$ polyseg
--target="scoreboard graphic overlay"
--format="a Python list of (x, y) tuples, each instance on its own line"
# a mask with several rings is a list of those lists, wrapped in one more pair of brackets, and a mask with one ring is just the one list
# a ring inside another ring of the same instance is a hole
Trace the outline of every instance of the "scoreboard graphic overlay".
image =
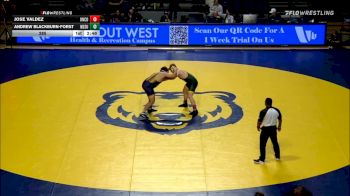
[[(79, 37), (100, 36), (100, 15), (14, 15), (14, 22), (13, 29), (12, 33), (13, 37), (43, 36), (65, 37), (66, 36)], [(42, 14), (50, 14), (46, 12), (42, 12)]]

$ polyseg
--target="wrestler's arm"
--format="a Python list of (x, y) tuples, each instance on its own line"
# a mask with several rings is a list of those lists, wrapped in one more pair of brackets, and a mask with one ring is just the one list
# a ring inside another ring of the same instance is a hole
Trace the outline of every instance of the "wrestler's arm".
[(175, 79), (177, 76), (176, 72), (172, 73), (164, 73), (165, 78), (170, 79)]

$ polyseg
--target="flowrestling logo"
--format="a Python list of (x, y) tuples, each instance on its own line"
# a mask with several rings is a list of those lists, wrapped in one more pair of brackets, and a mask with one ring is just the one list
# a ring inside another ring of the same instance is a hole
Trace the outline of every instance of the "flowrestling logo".
[(143, 108), (134, 103), (140, 103), (141, 97), (146, 97), (144, 92), (119, 91), (114, 92), (110, 92), (103, 95), (105, 102), (96, 109), (96, 116), (101, 122), (115, 126), (138, 130), (144, 130), (161, 134), (183, 134), (193, 130), (197, 130), (213, 128), (225, 126), (236, 123), (242, 118), (243, 114), (242, 108), (234, 102), (236, 97), (233, 93), (219, 91), (197, 92), (195, 96), (201, 100), (205, 100), (205, 104), (199, 106), (199, 115), (195, 117), (189, 115), (189, 108), (180, 108), (176, 106), (182, 102), (183, 97), (181, 92), (162, 92), (156, 93), (156, 102), (159, 106), (156, 112), (150, 114), (148, 121), (140, 121), (138, 118), (140, 111)]
[(298, 38), (301, 43), (309, 43), (311, 41), (316, 39), (317, 38), (317, 34), (310, 30), (303, 30), (305, 29), (301, 26), (296, 26), (295, 29), (296, 33)]
[(334, 16), (335, 14), (334, 10), (285, 10), (285, 15), (290, 16)]

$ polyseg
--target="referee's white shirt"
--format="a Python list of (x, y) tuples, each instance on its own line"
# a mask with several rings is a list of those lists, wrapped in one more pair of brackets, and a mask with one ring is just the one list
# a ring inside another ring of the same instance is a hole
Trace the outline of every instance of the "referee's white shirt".
[(279, 116), (279, 112), (274, 108), (269, 108), (264, 117), (263, 121), (261, 125), (261, 127), (275, 126), (277, 125), (277, 121)]

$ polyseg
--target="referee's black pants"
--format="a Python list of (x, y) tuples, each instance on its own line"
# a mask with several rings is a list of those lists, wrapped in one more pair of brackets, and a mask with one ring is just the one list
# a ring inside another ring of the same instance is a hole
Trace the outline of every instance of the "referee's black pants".
[(277, 137), (277, 127), (275, 126), (271, 126), (267, 127), (263, 127), (261, 128), (260, 141), (260, 160), (265, 161), (266, 149), (266, 144), (268, 140), (268, 138), (271, 138), (276, 158), (280, 158), (280, 151), (278, 142)]

